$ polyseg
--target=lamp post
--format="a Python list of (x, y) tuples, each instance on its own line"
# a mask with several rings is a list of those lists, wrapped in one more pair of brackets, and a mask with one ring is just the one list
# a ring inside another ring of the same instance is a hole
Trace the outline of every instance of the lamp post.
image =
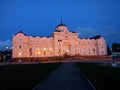
[(61, 60), (61, 51), (60, 42), (62, 42), (62, 40), (60, 39), (58, 39), (59, 45), (59, 56)]

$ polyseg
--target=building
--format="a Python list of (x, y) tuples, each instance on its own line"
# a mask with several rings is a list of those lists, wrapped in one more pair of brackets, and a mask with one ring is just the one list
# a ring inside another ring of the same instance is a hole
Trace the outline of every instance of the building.
[(30, 36), (21, 31), (20, 31), (14, 35), (13, 36), (13, 40), (12, 42), (13, 46), (12, 57), (13, 59), (26, 58), (34, 58), (45, 57), (66, 56), (76, 56), (74, 55), (83, 56), (103, 56), (107, 55), (106, 42), (106, 40), (102, 37), (100, 35), (90, 38), (79, 38), (77, 32), (71, 31), (68, 30), (68, 26), (62, 23), (55, 27), (55, 31), (53, 32), (51, 36), (47, 37), (43, 36), (44, 37), (38, 36)]

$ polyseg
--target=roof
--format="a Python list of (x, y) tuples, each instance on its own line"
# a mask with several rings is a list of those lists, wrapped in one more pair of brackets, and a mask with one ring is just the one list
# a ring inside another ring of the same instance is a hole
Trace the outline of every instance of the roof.
[[(30, 37), (34, 37), (45, 38), (43, 37), (47, 38), (50, 38), (52, 36), (32, 36)], [(14, 35), (16, 35), (20, 33), (24, 34), (26, 36), (30, 36), (26, 34), (21, 30), (19, 32)]]
[(16, 35), (20, 33), (24, 34), (26, 36), (28, 35), (26, 34), (21, 30), (19, 32), (14, 35)]
[(68, 26), (62, 23), (60, 24), (55, 27), (64, 26), (68, 27)]
[(55, 32), (61, 32), (61, 30), (55, 30)]
[(91, 39), (100, 39), (102, 37), (99, 35), (95, 36), (90, 38)]
[(75, 33), (76, 33), (78, 32), (72, 31), (70, 32)]

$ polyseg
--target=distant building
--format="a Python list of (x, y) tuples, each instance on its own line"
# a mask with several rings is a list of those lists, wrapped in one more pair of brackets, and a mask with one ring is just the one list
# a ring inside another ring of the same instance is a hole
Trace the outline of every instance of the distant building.
[(55, 27), (55, 31), (53, 32), (51, 36), (47, 37), (43, 36), (44, 37), (38, 36), (30, 36), (21, 31), (17, 33), (14, 35), (13, 36), (12, 44), (13, 44), (12, 58), (28, 58), (45, 57), (64, 56), (73, 56), (77, 55), (82, 56), (102, 56), (107, 55), (107, 53), (106, 40), (102, 37), (100, 35), (90, 38), (80, 38), (78, 37), (78, 33), (73, 31), (69, 31), (67, 25), (61, 23)]

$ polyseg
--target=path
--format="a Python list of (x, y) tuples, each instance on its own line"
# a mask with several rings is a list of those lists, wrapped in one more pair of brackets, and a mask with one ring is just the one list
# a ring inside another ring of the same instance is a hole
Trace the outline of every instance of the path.
[(73, 63), (63, 63), (59, 68), (52, 72), (50, 76), (45, 79), (47, 80), (45, 80), (36, 86), (33, 90), (95, 90), (93, 86), (91, 84), (83, 74), (77, 66)]

